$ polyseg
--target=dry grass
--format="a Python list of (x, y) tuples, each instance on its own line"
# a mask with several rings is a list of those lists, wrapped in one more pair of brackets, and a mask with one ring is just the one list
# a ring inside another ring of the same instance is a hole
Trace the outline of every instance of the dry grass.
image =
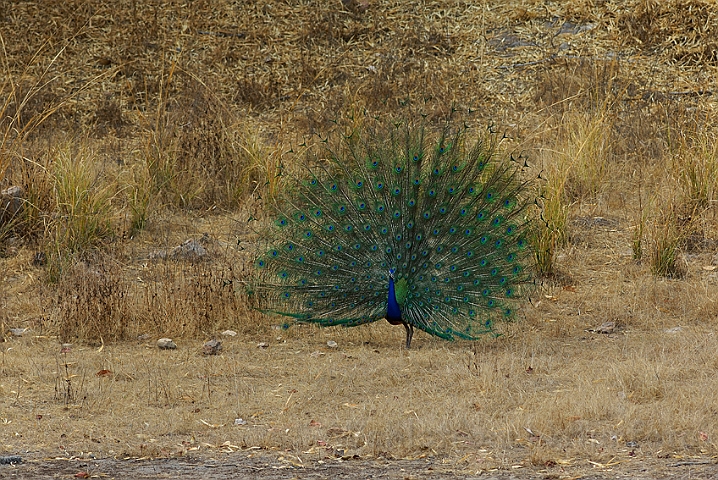
[[(402, 457), (435, 456), (464, 460), (474, 470), (519, 464), (581, 466), (588, 460), (604, 464), (667, 456), (715, 454), (716, 398), (708, 393), (718, 387), (709, 370), (715, 367), (713, 325), (665, 317), (652, 323), (634, 319), (616, 335), (603, 336), (582, 331), (591, 324), (579, 317), (559, 323), (559, 315), (587, 293), (563, 291), (530, 316), (534, 318), (507, 337), (469, 345), (449, 344), (422, 336), (418, 350), (399, 350), (401, 332), (383, 323), (356, 330), (315, 330), (285, 334), (279, 330), (226, 341), (222, 356), (202, 357), (199, 340), (183, 340), (178, 351), (160, 352), (154, 346), (128, 343), (98, 349), (79, 346), (62, 355), (57, 343), (40, 338), (19, 340), (3, 353), (4, 448), (11, 451), (42, 449), (72, 456), (80, 452), (124, 456), (175, 455), (207, 450), (257, 447), (282, 450), (306, 460), (345, 455)], [(660, 283), (637, 286), (627, 297), (645, 296), (658, 305), (673, 286)], [(589, 318), (599, 317), (606, 307), (587, 309)], [(339, 344), (337, 350), (325, 347), (330, 338)], [(625, 448), (628, 441), (639, 443), (640, 448)], [(247, 420), (247, 425), (233, 425), (236, 418)], [(668, 334), (666, 328), (684, 325)], [(270, 346), (259, 349), (260, 340)]]
[[(715, 53), (718, 37), (715, 5), (702, 1), (560, 2), (551, 6), (520, 0), (505, 5), (448, 1), (415, 5), (397, 1), (237, 4), (230, 2), (155, 5), (139, 2), (70, 2), (18, 3), (10, 16), (0, 12), (2, 71), (0, 82), (0, 189), (19, 184), (27, 192), (21, 217), (0, 226), (0, 326), (32, 328), (23, 338), (4, 336), (0, 369), (0, 434), (2, 451), (147, 456), (256, 447), (282, 450), (295, 463), (326, 456), (437, 456), (471, 471), (518, 464), (546, 470), (641, 460), (649, 464), (667, 456), (715, 456), (718, 433), (715, 370), (718, 224), (716, 220)], [(278, 320), (255, 313), (243, 294), (259, 223), (267, 221), (267, 208), (282, 191), (284, 171), (302, 172), (305, 151), (332, 131), (360, 127), (364, 113), (385, 118), (426, 115), (429, 126), (446, 118), (454, 108), (471, 124), (506, 132), (506, 146), (524, 154), (543, 179), (539, 186), (545, 228), (536, 234), (539, 271), (553, 276), (536, 289), (522, 321), (511, 325), (507, 335), (474, 343), (447, 343), (418, 334), (413, 351), (399, 349), (403, 332), (384, 323), (347, 330), (275, 329)], [(216, 358), (201, 355), (201, 342), (229, 328), (239, 332)], [(200, 260), (173, 255), (173, 248), (192, 237), (209, 252)], [(153, 341), (162, 336), (174, 336), (181, 348), (158, 352)], [(586, 331), (610, 320), (615, 332), (605, 335)], [(60, 354), (60, 342), (74, 343), (70, 351)]]

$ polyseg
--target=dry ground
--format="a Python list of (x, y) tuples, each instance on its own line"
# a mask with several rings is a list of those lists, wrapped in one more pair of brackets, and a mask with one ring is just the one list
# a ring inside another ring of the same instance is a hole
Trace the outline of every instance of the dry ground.
[[(635, 474), (647, 468), (647, 476), (683, 472), (686, 468), (709, 468), (716, 453), (714, 437), (718, 423), (716, 336), (709, 299), (716, 296), (716, 278), (695, 263), (691, 281), (658, 280), (632, 261), (629, 252), (610, 255), (625, 234), (621, 229), (590, 227), (595, 251), (572, 249), (564, 260), (574, 274), (571, 286), (545, 288), (526, 309), (526, 320), (513, 325), (507, 335), (474, 343), (447, 343), (418, 333), (412, 351), (401, 349), (403, 330), (383, 323), (354, 329), (269, 328), (259, 333), (224, 338), (221, 356), (201, 355), (202, 337), (178, 339), (178, 350), (159, 351), (151, 340), (99, 346), (75, 345), (65, 354), (54, 337), (32, 335), (13, 339), (2, 346), (3, 448), (8, 454), (22, 452), (31, 462), (46, 457), (140, 458), (197, 456), (243, 465), (245, 456), (275, 452), (274, 461), (297, 468), (345, 459), (351, 471), (367, 467), (362, 459), (425, 459), (460, 475), (502, 471), (521, 476), (526, 471), (550, 476)], [(609, 318), (617, 321), (620, 327), (610, 335), (585, 331)], [(591, 303), (596, 297), (624, 299), (619, 307)], [(421, 467), (414, 476), (432, 476)], [(337, 348), (327, 347), (329, 339), (337, 342)]]
[[(710, 2), (682, 1), (446, 2), (349, 1), (345, 2), (104, 2), (99, 1), (11, 2), (0, 13), (3, 54), (0, 188), (19, 183), (34, 195), (24, 224), (0, 233), (0, 320), (4, 328), (31, 328), (21, 338), (7, 334), (0, 346), (0, 455), (22, 455), (23, 466), (0, 465), (2, 475), (31, 478), (87, 474), (148, 479), (160, 471), (187, 478), (204, 467), (207, 476), (322, 477), (450, 478), (456, 476), (488, 478), (713, 478), (718, 450), (718, 339), (716, 186), (706, 181), (705, 198), (690, 190), (689, 159), (716, 158), (714, 122), (718, 41), (718, 11)], [(590, 161), (566, 174), (567, 242), (556, 251), (553, 276), (540, 279), (522, 318), (498, 338), (449, 343), (417, 333), (412, 350), (401, 349), (403, 330), (381, 323), (352, 329), (276, 328), (280, 320), (252, 312), (240, 285), (251, 269), (254, 220), (265, 221), (267, 200), (277, 193), (276, 161), (296, 167), (297, 157), (285, 153), (313, 131), (324, 132), (362, 109), (385, 116), (419, 110), (439, 119), (452, 108), (472, 110), (471, 121), (507, 132), (509, 145), (548, 173), (565, 158), (599, 158), (598, 174)], [(99, 173), (86, 190), (97, 193), (110, 227), (91, 232), (99, 242), (68, 243), (78, 237), (58, 196), (61, 158)], [(683, 229), (674, 279), (652, 274), (652, 256), (667, 225)], [(171, 256), (172, 248), (190, 237), (199, 241), (209, 253), (200, 261)], [(213, 335), (224, 341), (221, 355), (202, 356), (202, 343)], [(160, 336), (173, 336), (178, 350), (159, 351), (154, 343)], [(582, 131), (581, 124), (596, 129), (605, 143)], [(635, 259), (637, 238), (643, 241), (644, 259)], [(226, 328), (238, 331), (237, 337), (217, 336)], [(614, 323), (604, 334), (593, 330), (606, 322)]]

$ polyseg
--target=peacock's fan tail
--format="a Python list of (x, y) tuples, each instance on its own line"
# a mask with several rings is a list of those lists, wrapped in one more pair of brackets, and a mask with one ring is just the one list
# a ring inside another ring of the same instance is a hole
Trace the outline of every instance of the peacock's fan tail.
[(530, 280), (532, 254), (527, 241), (531, 223), (529, 190), (515, 162), (498, 158), (493, 140), (484, 138), (471, 146), (465, 144), (465, 131), (451, 134), (446, 131), (433, 143), (426, 141), (424, 128), (412, 129), (394, 125), (382, 134), (362, 135), (355, 133), (345, 139), (343, 154), (331, 153), (322, 166), (311, 168), (306, 178), (295, 179), (287, 197), (277, 205), (278, 216), (273, 226), (263, 237), (271, 246), (255, 261), (259, 276), (253, 287), (265, 312), (283, 315), (298, 321), (328, 326), (337, 325), (354, 326), (386, 318), (390, 268), (395, 270), (396, 294), (404, 322), (444, 339), (472, 339), (494, 330), (494, 322), (510, 320)]

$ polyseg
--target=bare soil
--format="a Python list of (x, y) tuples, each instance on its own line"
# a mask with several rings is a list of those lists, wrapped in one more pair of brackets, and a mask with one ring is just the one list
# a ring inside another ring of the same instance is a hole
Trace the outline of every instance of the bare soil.
[(210, 479), (259, 478), (272, 480), (291, 479), (412, 479), (421, 480), (458, 478), (484, 480), (516, 480), (568, 478), (586, 480), (630, 479), (639, 480), (697, 480), (717, 478), (718, 465), (712, 460), (672, 461), (644, 461), (637, 459), (631, 462), (610, 468), (580, 467), (539, 469), (513, 468), (472, 471), (463, 465), (431, 458), (411, 460), (326, 459), (305, 464), (290, 463), (271, 455), (235, 453), (211, 457), (193, 457), (150, 459), (90, 459), (86, 458), (36, 459), (30, 457), (21, 464), (0, 467), (4, 478), (21, 479), (66, 478), (110, 478), (155, 479), (159, 478), (190, 479), (204, 478)]

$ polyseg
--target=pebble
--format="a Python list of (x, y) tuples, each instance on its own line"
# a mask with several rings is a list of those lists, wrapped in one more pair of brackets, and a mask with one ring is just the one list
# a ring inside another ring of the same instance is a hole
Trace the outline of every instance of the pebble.
[(202, 353), (205, 355), (217, 355), (222, 350), (222, 346), (221, 342), (217, 341), (215, 338), (204, 343)]
[(157, 341), (157, 347), (160, 349), (175, 349), (178, 347), (177, 346), (173, 340), (169, 338), (162, 338)]

